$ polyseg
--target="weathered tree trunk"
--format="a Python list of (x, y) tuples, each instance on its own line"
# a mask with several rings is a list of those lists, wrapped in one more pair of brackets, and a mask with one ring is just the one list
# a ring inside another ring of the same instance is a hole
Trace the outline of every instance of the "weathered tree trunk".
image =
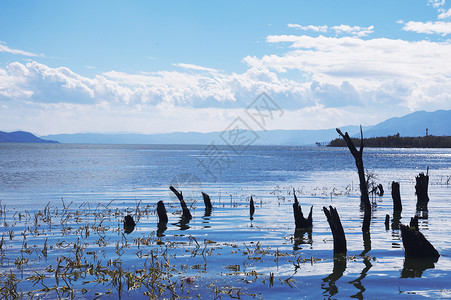
[(389, 230), (390, 228), (390, 218), (389, 214), (386, 214), (385, 222), (385, 226), (386, 230)]
[(250, 220), (253, 220), (253, 216), (255, 211), (254, 200), (253, 202), (253, 198), (251, 195), (250, 202)]
[(294, 189), (293, 188), (294, 199), (295, 201), (293, 205), (293, 211), (295, 220), (296, 230), (304, 230), (308, 229), (312, 227), (312, 214), (313, 206), (311, 206), (310, 212), (308, 218), (306, 219), (303, 214), (302, 210), (295, 193)]
[(170, 186), (170, 190), (176, 195), (180, 202), (182, 209), (183, 213), (182, 214), (182, 218), (186, 221), (188, 221), (192, 219), (192, 216), (183, 198), (182, 192), (178, 192), (173, 186)]
[(334, 244), (334, 255), (346, 254), (347, 250), (346, 237), (337, 211), (334, 207), (330, 206), (330, 210), (323, 206), (323, 210), (326, 216), (332, 232)]
[(392, 181), (392, 191), (393, 207), (394, 215), (399, 214), (399, 216), (402, 211), (402, 206), (400, 194), (400, 187), (399, 182)]
[(420, 173), (419, 176), (416, 176), (416, 182), (415, 189), (417, 197), (417, 210), (427, 210), (427, 205), (429, 201), (428, 192), (428, 184), (429, 180), (428, 171), (426, 175), (424, 173)]
[(202, 192), (203, 199), (205, 206), (205, 208), (211, 210), (212, 208), (211, 199), (210, 201), (210, 196), (207, 194), (206, 193)]
[(349, 149), (355, 160), (356, 165), (358, 172), (360, 185), (361, 197), (361, 204), (364, 208), (364, 218), (362, 228), (363, 231), (369, 231), (370, 227), (371, 217), (371, 206), (369, 198), (368, 188), (367, 183), (365, 177), (363, 161), (363, 149), (364, 149), (362, 128), (360, 126), (361, 138), (360, 150), (357, 150), (352, 140), (347, 132), (344, 135), (339, 128), (336, 129), (339, 134), (344, 138)]
[(420, 231), (411, 228), (402, 224), (401, 225), (401, 234), (406, 257), (423, 258), (429, 258), (438, 259), (440, 255), (434, 247), (424, 236)]
[(167, 212), (164, 205), (163, 201), (160, 200), (157, 204), (157, 212), (159, 220), (159, 224), (164, 224), (168, 223), (168, 219)]

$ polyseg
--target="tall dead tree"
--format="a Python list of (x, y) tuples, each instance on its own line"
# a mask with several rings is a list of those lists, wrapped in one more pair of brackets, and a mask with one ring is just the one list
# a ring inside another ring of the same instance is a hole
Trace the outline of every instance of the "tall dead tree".
[(176, 195), (180, 202), (182, 209), (183, 213), (182, 214), (182, 218), (186, 221), (188, 221), (192, 219), (192, 216), (183, 198), (182, 192), (177, 191), (173, 186), (170, 186), (170, 190)]
[(356, 165), (358, 172), (359, 180), (360, 184), (361, 200), (361, 204), (364, 208), (364, 218), (362, 228), (362, 232), (369, 232), (371, 219), (371, 206), (369, 198), (368, 188), (365, 176), (363, 161), (363, 154), (364, 144), (362, 127), (360, 126), (361, 139), (360, 148), (361, 149), (357, 150), (353, 141), (350, 137), (348, 133), (343, 134), (340, 129), (336, 129), (338, 133), (342, 136), (355, 160)]

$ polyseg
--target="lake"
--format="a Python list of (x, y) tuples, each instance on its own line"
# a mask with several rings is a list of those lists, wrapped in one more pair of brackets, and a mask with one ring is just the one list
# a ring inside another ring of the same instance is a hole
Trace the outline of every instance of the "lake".
[[(361, 228), (363, 213), (360, 209), (359, 181), (353, 157), (347, 148), (270, 146), (230, 147), (210, 145), (92, 145), (70, 144), (0, 144), (0, 182), (1, 220), (0, 265), (2, 296), (56, 298), (167, 298), (262, 298), (266, 299), (333, 298), (451, 298), (451, 210), (449, 206), (451, 191), (451, 149), (364, 149), (364, 165), (374, 183), (384, 185), (384, 196), (371, 196), (373, 205), (370, 240), (364, 244)], [(405, 262), (400, 232), (396, 225), (386, 230), (384, 223), (386, 214), (393, 215), (393, 205), (390, 186), (392, 181), (400, 182), (403, 208), (401, 223), (407, 224), (416, 213), (415, 176), (429, 168), (430, 177), (428, 210), (419, 221), (420, 230), (442, 255), (435, 264), (417, 265)], [(331, 205), (337, 208), (345, 231), (348, 246), (347, 259), (334, 262), (332, 235), (322, 208)], [(313, 227), (311, 232), (296, 233), (293, 214), (293, 188), (305, 214), (313, 204)], [(189, 223), (181, 222), (181, 209), (178, 200), (169, 189), (170, 184), (182, 192), (194, 218)], [(169, 219), (166, 228), (157, 226), (156, 203), (161, 200), (165, 203)], [(123, 218), (128, 214), (134, 217), (137, 225), (131, 233), (124, 233)], [(205, 212), (201, 191), (210, 194), (214, 208), (211, 213)], [(255, 201), (255, 213), (251, 221), (249, 213), (250, 195)]]

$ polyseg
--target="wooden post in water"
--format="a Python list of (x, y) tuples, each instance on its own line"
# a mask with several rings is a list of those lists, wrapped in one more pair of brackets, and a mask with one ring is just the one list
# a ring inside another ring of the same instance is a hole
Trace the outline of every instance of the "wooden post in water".
[(176, 195), (179, 200), (183, 211), (182, 218), (186, 221), (188, 221), (192, 219), (192, 216), (183, 198), (182, 192), (178, 192), (173, 186), (170, 186), (170, 190)]
[(334, 255), (346, 254), (347, 250), (346, 237), (337, 211), (334, 207), (330, 206), (330, 210), (323, 206), (323, 210), (326, 216), (332, 232), (334, 244)]
[(401, 235), (406, 257), (419, 258), (428, 258), (436, 260), (441, 256), (434, 247), (424, 236), (420, 231), (411, 228), (402, 224), (401, 225)]
[(391, 190), (393, 202), (393, 207), (394, 215), (398, 214), (400, 215), (402, 211), (402, 206), (400, 194), (400, 186), (399, 182), (397, 182), (393, 181), (392, 184), (392, 192)]
[(360, 126), (361, 139), (360, 148), (361, 149), (357, 150), (352, 139), (350, 137), (348, 133), (343, 134), (340, 129), (336, 128), (337, 132), (342, 136), (355, 160), (356, 165), (358, 172), (360, 185), (361, 199), (361, 204), (364, 208), (364, 218), (362, 227), (362, 231), (369, 232), (370, 228), (371, 216), (371, 206), (369, 198), (368, 188), (367, 183), (365, 177), (363, 161), (363, 154), (364, 144), (362, 127)]

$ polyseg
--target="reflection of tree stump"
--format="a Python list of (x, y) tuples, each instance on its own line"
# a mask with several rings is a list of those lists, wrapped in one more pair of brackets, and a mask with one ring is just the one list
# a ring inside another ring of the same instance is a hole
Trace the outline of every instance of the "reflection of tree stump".
[(164, 202), (160, 200), (157, 204), (157, 212), (159, 220), (159, 223), (164, 224), (168, 223), (168, 219), (167, 212), (165, 208)]
[(187, 221), (191, 220), (192, 218), (192, 216), (183, 198), (182, 192), (178, 192), (173, 186), (170, 186), (170, 190), (176, 195), (179, 200), (183, 211), (182, 216), (183, 219)]
[(405, 256), (415, 258), (431, 258), (438, 259), (440, 255), (434, 247), (424, 236), (421, 232), (410, 228), (410, 227), (401, 224), (401, 231), (402, 239), (405, 251)]
[(428, 186), (429, 178), (428, 174), (420, 173), (416, 178), (416, 182), (415, 189), (417, 197), (417, 210), (422, 210), (427, 209), (427, 205), (429, 201), (428, 192)]
[(295, 191), (293, 190), (294, 195), (294, 199), (295, 201), (293, 205), (293, 211), (295, 220), (296, 230), (304, 230), (308, 229), (312, 227), (312, 214), (313, 206), (311, 207), (310, 212), (308, 218), (305, 218), (302, 211), (301, 207), (295, 194)]
[(392, 181), (392, 192), (393, 206), (394, 216), (397, 212), (398, 213), (400, 214), (402, 211), (402, 206), (400, 194), (400, 187), (399, 182)]
[(253, 198), (251, 195), (250, 202), (250, 220), (253, 220), (253, 216), (255, 211), (254, 200), (253, 202)]
[(211, 199), (210, 201), (210, 196), (207, 194), (206, 193), (202, 192), (203, 199), (205, 206), (205, 208), (211, 210), (212, 208)]
[(433, 258), (421, 258), (423, 259), (416, 258), (412, 258), (406, 257), (405, 259), (403, 268), (401, 272), (401, 278), (409, 278), (422, 277), (423, 272), (427, 269), (431, 269), (435, 268), (435, 263), (437, 260)]
[(347, 247), (345, 235), (339, 216), (337, 211), (334, 207), (330, 206), (330, 210), (323, 206), (323, 210), (326, 216), (332, 232), (334, 244), (334, 255), (341, 254), (346, 254), (347, 250)]

